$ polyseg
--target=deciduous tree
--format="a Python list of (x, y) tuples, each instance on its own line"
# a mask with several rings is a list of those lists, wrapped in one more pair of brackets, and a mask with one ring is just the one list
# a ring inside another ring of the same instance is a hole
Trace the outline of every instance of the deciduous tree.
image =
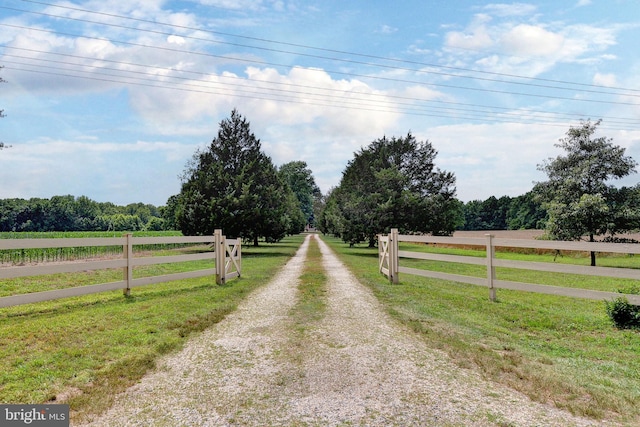
[(313, 226), (314, 222), (314, 200), (321, 196), (320, 189), (316, 184), (311, 170), (308, 167), (306, 162), (302, 161), (293, 161), (283, 165), (279, 168), (279, 172), (284, 181), (288, 183), (300, 204), (301, 209), (304, 214), (306, 223)]
[[(334, 206), (340, 213), (340, 219), (332, 221), (340, 226), (340, 235), (344, 241), (353, 243), (367, 240), (370, 246), (374, 246), (377, 233), (385, 232), (392, 228), (397, 228), (402, 232), (420, 232), (441, 235), (451, 234), (460, 219), (459, 205), (455, 197), (455, 176), (436, 167), (434, 163), (437, 153), (429, 141), (418, 141), (410, 132), (404, 137), (380, 138), (355, 154), (354, 159), (348, 163), (339, 186), (332, 194), (333, 201), (327, 203), (328, 207)], [(325, 218), (336, 214), (332, 213)]]
[[(547, 231), (551, 238), (562, 240), (578, 240), (587, 235), (589, 241), (595, 241), (595, 236), (625, 231), (615, 224), (620, 215), (621, 203), (614, 203), (616, 194), (620, 195), (610, 182), (624, 177), (634, 172), (637, 162), (625, 154), (625, 149), (612, 143), (612, 139), (604, 137), (594, 137), (601, 120), (592, 123), (590, 120), (581, 122), (580, 126), (570, 128), (566, 135), (556, 146), (564, 150), (565, 154), (549, 159), (537, 167), (548, 175), (548, 180), (537, 184), (535, 190), (547, 208), (549, 216)], [(591, 266), (596, 264), (595, 253), (591, 252)]]

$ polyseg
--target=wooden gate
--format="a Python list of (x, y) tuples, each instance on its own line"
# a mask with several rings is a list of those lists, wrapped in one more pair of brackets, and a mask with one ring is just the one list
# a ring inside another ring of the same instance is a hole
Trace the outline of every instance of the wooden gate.
[(216, 229), (214, 233), (216, 248), (215, 247), (216, 259), (216, 282), (219, 284), (225, 284), (227, 279), (230, 279), (240, 277), (241, 273), (241, 239), (228, 239), (222, 234), (222, 230)]
[(392, 229), (388, 236), (378, 235), (379, 259), (379, 271), (386, 276), (388, 276), (392, 283), (398, 283), (399, 280), (398, 275), (398, 229)]

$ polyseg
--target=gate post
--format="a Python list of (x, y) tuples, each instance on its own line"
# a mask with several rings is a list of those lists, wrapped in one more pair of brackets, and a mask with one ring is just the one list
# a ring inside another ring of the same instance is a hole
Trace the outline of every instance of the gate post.
[(485, 234), (487, 241), (486, 245), (487, 267), (487, 274), (489, 293), (489, 297), (491, 301), (496, 302), (496, 289), (494, 286), (494, 282), (496, 275), (495, 268), (493, 264), (493, 260), (495, 256), (495, 248), (493, 244), (493, 235), (489, 234)]
[(125, 235), (125, 243), (123, 246), (123, 255), (126, 260), (127, 266), (123, 268), (124, 281), (126, 282), (126, 286), (123, 290), (123, 294), (126, 296), (130, 296), (130, 290), (131, 284), (133, 280), (133, 245), (132, 243), (133, 235), (129, 233)]
[(398, 271), (399, 267), (398, 246), (399, 248), (398, 239), (398, 229), (392, 228), (389, 235), (389, 246), (388, 250), (389, 262), (389, 271), (390, 279), (393, 284), (399, 283), (399, 273)]
[(225, 237), (222, 233), (222, 229), (215, 229), (214, 234), (215, 256), (216, 284), (221, 285), (225, 284), (226, 257)]

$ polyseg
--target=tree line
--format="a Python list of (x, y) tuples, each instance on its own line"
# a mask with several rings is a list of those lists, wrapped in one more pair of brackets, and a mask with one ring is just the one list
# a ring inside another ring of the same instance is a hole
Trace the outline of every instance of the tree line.
[(499, 198), (492, 196), (484, 200), (474, 200), (460, 204), (462, 223), (457, 226), (457, 230), (507, 230), (530, 229), (545, 229), (548, 217), (548, 213), (542, 202), (536, 196), (532, 190), (523, 195), (515, 197), (503, 196)]
[(60, 231), (132, 231), (147, 230), (154, 231), (165, 230), (167, 223), (163, 217), (164, 208), (142, 203), (133, 203), (122, 207), (109, 202), (96, 202), (85, 196), (75, 197), (71, 195), (50, 197), (50, 199), (42, 198), (20, 199), (21, 198), (0, 199), (0, 232), (37, 232)]
[(230, 117), (221, 121), (217, 135), (207, 147), (196, 151), (183, 172), (180, 193), (169, 197), (166, 206), (158, 208), (140, 203), (121, 207), (108, 203), (97, 203), (85, 197), (57, 196), (50, 199), (0, 199), (0, 231), (180, 230), (185, 235), (213, 234), (215, 228), (222, 228), (228, 236), (241, 238), (256, 245), (259, 241), (276, 242), (288, 234), (297, 234), (309, 226), (339, 237), (351, 244), (364, 242), (374, 247), (377, 235), (396, 227), (403, 234), (451, 235), (455, 230), (545, 229), (548, 237), (557, 240), (595, 240), (595, 236), (604, 236), (611, 241), (620, 241), (618, 235), (640, 229), (640, 185), (617, 188), (612, 182), (635, 172), (637, 163), (607, 137), (593, 137), (600, 122), (587, 121), (571, 128), (556, 146), (564, 150), (564, 154), (543, 161), (537, 168), (547, 174), (548, 180), (535, 184), (530, 192), (517, 197), (495, 197), (463, 203), (456, 198), (455, 175), (436, 167), (437, 151), (429, 141), (419, 141), (410, 133), (402, 137), (382, 137), (356, 152), (344, 170), (339, 185), (325, 195), (321, 194), (311, 172), (304, 161), (296, 161), (277, 167), (262, 150), (260, 140), (254, 135), (246, 118), (234, 109)]

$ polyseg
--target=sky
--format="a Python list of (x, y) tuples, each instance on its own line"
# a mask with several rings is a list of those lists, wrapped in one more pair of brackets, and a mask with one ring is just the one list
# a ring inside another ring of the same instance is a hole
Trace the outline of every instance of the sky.
[[(503, 3), (475, 1), (373, 0), (127, 0), (2, 0), (0, 10), (0, 75), (6, 82), (0, 85), (0, 107), (6, 116), (0, 120), (0, 140), (11, 147), (0, 150), (0, 198), (44, 198), (69, 194), (122, 205), (139, 202), (162, 206), (170, 196), (180, 193), (180, 176), (197, 150), (205, 149), (217, 135), (220, 121), (229, 117), (234, 108), (247, 119), (263, 150), (277, 166), (299, 159), (306, 162), (323, 194), (339, 184), (346, 165), (361, 148), (382, 137), (403, 137), (410, 132), (420, 141), (429, 141), (437, 151), (436, 167), (455, 174), (458, 199), (465, 201), (524, 194), (547, 177), (537, 169), (541, 163), (564, 153), (555, 144), (583, 120), (602, 120), (596, 136), (606, 136), (640, 162), (640, 3), (636, 0), (582, 0)], [(615, 184), (636, 185), (639, 180), (635, 173)]]

